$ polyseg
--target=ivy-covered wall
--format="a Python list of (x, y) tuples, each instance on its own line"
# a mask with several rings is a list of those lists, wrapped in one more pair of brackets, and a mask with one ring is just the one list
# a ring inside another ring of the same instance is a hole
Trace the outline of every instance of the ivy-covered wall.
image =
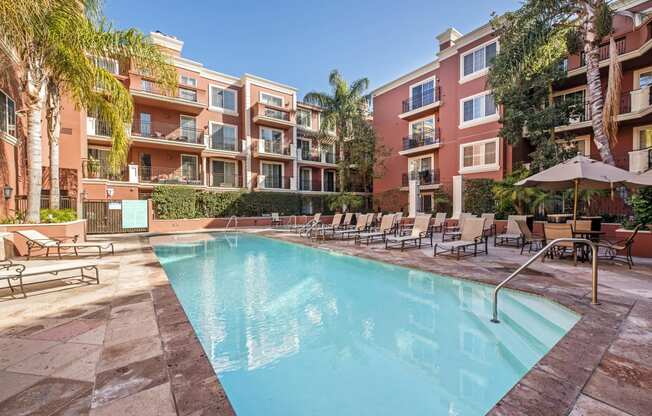
[(232, 215), (241, 216), (259, 216), (276, 212), (282, 215), (293, 215), (320, 212), (327, 214), (331, 212), (328, 207), (328, 195), (303, 195), (299, 193), (273, 192), (211, 192), (198, 190), (190, 187), (176, 186), (160, 186), (155, 188), (152, 194), (152, 201), (155, 214), (157, 219), (180, 219), (228, 217)]

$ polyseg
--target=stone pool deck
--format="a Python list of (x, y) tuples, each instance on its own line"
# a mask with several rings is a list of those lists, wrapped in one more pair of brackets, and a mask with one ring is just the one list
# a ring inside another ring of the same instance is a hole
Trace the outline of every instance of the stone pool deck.
[[(162, 269), (144, 236), (125, 235), (115, 237), (117, 254), (101, 259), (99, 286), (68, 280), (29, 285), (27, 299), (13, 298), (7, 288), (0, 291), (0, 415), (232, 415), (233, 411)], [(635, 259), (637, 264), (632, 272), (622, 265), (600, 264), (600, 305), (590, 305), (590, 267), (565, 261), (538, 262), (508, 287), (545, 296), (581, 314), (583, 319), (490, 411), (491, 415), (589, 415), (638, 416), (649, 415), (652, 408), (652, 261)], [(266, 235), (367, 258), (495, 285), (526, 260), (515, 249), (490, 247), (490, 255), (460, 260), (432, 258), (432, 248), (387, 251), (379, 245), (357, 246), (350, 242), (311, 242), (290, 233), (255, 230)]]

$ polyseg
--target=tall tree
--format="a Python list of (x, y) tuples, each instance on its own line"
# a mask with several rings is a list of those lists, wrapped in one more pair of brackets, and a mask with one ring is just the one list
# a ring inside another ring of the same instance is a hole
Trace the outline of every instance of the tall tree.
[(356, 128), (361, 120), (367, 120), (368, 99), (365, 95), (369, 82), (367, 78), (362, 78), (354, 81), (349, 85), (338, 70), (332, 70), (329, 76), (329, 83), (332, 89), (332, 93), (320, 92), (311, 92), (305, 95), (304, 99), (307, 103), (322, 107), (320, 133), (320, 140), (334, 140), (340, 150), (340, 161), (338, 165), (340, 188), (343, 192), (350, 176), (351, 162), (347, 163), (345, 155), (345, 143), (350, 140), (355, 140)]

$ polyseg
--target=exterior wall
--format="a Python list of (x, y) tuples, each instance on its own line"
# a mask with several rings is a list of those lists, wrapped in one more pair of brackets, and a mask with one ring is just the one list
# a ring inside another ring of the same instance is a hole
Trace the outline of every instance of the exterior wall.
[[(5, 244), (6, 255), (23, 256), (27, 254), (26, 240), (14, 232), (23, 229), (36, 230), (49, 237), (61, 239), (70, 239), (77, 236), (79, 242), (85, 241), (86, 235), (86, 220), (77, 220), (72, 222), (53, 224), (22, 224), (0, 225), (0, 232), (12, 233), (8, 236), (5, 236), (5, 241), (10, 244)], [(34, 250), (32, 254), (38, 255), (45, 254)]]

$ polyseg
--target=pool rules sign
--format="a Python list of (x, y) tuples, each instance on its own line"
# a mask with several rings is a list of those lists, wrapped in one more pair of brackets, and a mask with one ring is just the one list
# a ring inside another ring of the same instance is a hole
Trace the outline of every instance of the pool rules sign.
[(126, 229), (133, 228), (148, 228), (148, 223), (147, 200), (122, 200), (122, 227)]

